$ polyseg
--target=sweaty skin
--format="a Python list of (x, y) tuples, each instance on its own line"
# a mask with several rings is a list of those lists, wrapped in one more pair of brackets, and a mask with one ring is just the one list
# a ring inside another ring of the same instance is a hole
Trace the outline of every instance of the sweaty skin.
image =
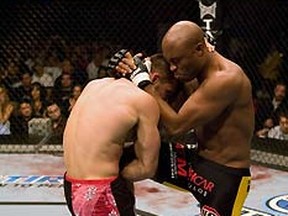
[[(148, 85), (145, 90), (155, 97), (160, 107), (161, 120), (170, 135), (174, 136), (183, 134), (192, 129), (196, 129), (200, 147), (199, 155), (209, 160), (228, 166), (236, 168), (249, 168), (250, 164), (250, 143), (253, 135), (254, 125), (254, 114), (252, 98), (252, 88), (249, 80), (241, 68), (236, 64), (225, 58), (217, 52), (209, 52), (206, 46), (202, 29), (194, 23), (187, 21), (180, 21), (171, 27), (165, 35), (162, 41), (162, 47), (163, 55), (170, 65), (170, 69), (178, 80), (188, 82), (196, 78), (199, 86), (189, 97), (181, 107), (178, 112), (174, 111), (166, 102), (162, 100), (152, 85)], [(124, 73), (129, 73), (135, 66), (129, 52), (118, 66), (117, 71)]]
[(145, 92), (137, 88), (128, 80), (123, 78), (116, 80), (113, 78), (103, 78), (103, 79), (91, 81), (84, 89), (72, 110), (66, 125), (63, 142), (64, 148), (64, 160), (67, 171), (67, 175), (77, 179), (101, 179), (119, 175), (119, 163), (123, 150), (124, 144), (131, 132), (136, 126), (137, 134), (137, 138), (134, 143), (136, 158), (132, 162), (125, 166), (121, 173), (123, 177), (131, 181), (136, 181), (152, 177), (154, 174), (157, 166), (160, 141), (157, 125), (159, 118), (159, 109), (156, 100)]

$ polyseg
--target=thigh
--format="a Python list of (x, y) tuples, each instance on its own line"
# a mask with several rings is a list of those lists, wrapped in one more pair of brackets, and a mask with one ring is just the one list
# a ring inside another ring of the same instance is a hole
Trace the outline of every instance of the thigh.
[(111, 183), (111, 187), (112, 193), (114, 197), (117, 207), (118, 210), (121, 216), (135, 216), (135, 197), (133, 191), (133, 184), (130, 182), (121, 177), (118, 177), (116, 180)]
[(194, 162), (189, 170), (188, 185), (190, 191), (200, 203), (201, 211), (203, 215), (223, 215), (227, 216), (232, 215), (240, 215), (241, 209), (247, 196), (249, 190), (250, 178), (250, 173), (249, 169), (236, 169), (213, 163), (213, 162), (200, 159), (201, 160)]

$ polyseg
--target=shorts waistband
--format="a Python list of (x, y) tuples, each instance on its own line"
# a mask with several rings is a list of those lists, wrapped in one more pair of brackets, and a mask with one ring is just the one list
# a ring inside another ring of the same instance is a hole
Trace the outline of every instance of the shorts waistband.
[(108, 184), (114, 181), (118, 176), (108, 177), (110, 178), (96, 179), (78, 179), (68, 176), (66, 172), (64, 174), (64, 180), (65, 180), (71, 183), (88, 184)]
[(199, 163), (204, 164), (206, 164), (212, 168), (219, 169), (217, 170), (222, 170), (223, 172), (230, 173), (236, 175), (245, 176), (249, 176), (251, 175), (250, 168), (239, 168), (229, 167), (215, 162), (205, 158), (199, 155), (195, 155), (194, 160), (196, 159)]

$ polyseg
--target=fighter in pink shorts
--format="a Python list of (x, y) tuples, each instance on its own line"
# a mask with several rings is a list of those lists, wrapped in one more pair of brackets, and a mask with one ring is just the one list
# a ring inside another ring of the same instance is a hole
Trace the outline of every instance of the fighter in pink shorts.
[(135, 199), (134, 195), (127, 185), (127, 181), (120, 177), (114, 177), (105, 179), (97, 180), (82, 180), (74, 179), (70, 177), (65, 174), (64, 179), (65, 196), (67, 201), (68, 207), (72, 215), (108, 216), (131, 215), (135, 215), (134, 211)]
[[(134, 209), (135, 200), (133, 192), (133, 182), (153, 177), (157, 167), (160, 144), (160, 138), (158, 130), (159, 112), (159, 108), (154, 98), (139, 88), (138, 88), (126, 78), (120, 78), (116, 79), (111, 77), (91, 81), (86, 85), (71, 112), (67, 122), (63, 137), (64, 157), (65, 166), (67, 171), (64, 180), (65, 195), (69, 209), (73, 215), (78, 216), (132, 216), (136, 215)], [(128, 141), (133, 141), (132, 147), (136, 156), (121, 167), (120, 162), (125, 148), (124, 144)], [(121, 51), (115, 58), (117, 63), (117, 56), (121, 57)], [(131, 133), (135, 135), (130, 137)]]

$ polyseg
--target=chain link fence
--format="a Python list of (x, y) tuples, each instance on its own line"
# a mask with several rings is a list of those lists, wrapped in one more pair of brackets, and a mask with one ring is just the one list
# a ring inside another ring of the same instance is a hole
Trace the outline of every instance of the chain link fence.
[[(27, 152), (35, 147), (37, 151), (46, 151), (45, 144), (50, 143), (61, 145), (63, 132), (67, 118), (82, 89), (89, 80), (106, 76), (106, 64), (111, 55), (120, 48), (131, 48), (135, 53), (143, 52), (148, 55), (161, 51), (160, 42), (164, 32), (175, 22), (181, 20), (190, 20), (199, 24), (206, 32), (211, 33), (216, 43), (216, 49), (224, 55), (239, 64), (245, 71), (252, 82), (256, 113), (256, 124), (255, 131), (262, 128), (265, 120), (271, 116), (271, 110), (261, 109), (263, 100), (270, 100), (274, 95), (274, 85), (279, 82), (287, 85), (288, 79), (286, 74), (288, 70), (288, 21), (286, 17), (288, 13), (288, 2), (283, 0), (267, 1), (249, 0), (202, 0), (160, 1), (146, 0), (131, 1), (117, 0), (102, 1), (96, 0), (77, 0), (73, 1), (57, 0), (1, 0), (0, 5), (0, 109), (0, 143), (22, 145), (27, 145)], [(215, 7), (207, 8), (213, 4)], [(60, 150), (55, 146), (55, 151)], [(30, 144), (38, 146), (31, 147)], [(20, 147), (10, 147), (11, 149)]]

